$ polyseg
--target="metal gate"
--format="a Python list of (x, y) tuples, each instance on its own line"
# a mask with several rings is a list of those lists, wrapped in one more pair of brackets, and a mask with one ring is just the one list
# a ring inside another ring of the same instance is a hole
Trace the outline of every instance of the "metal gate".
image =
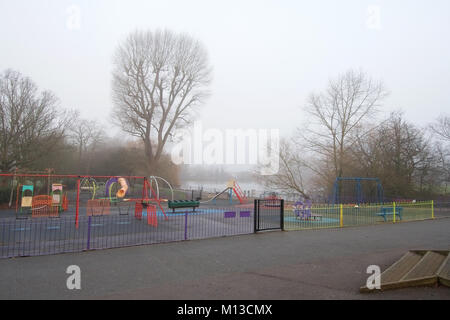
[(254, 232), (269, 230), (278, 230), (276, 229), (284, 230), (284, 199), (255, 199), (254, 204)]

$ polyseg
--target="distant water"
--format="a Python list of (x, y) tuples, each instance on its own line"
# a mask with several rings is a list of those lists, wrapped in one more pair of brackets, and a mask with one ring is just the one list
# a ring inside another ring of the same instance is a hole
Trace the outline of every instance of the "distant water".
[[(227, 186), (227, 182), (215, 183), (211, 182), (197, 181), (186, 181), (181, 184), (181, 189), (196, 190), (202, 189), (206, 192), (211, 192), (215, 193), (224, 190)], [(241, 182), (237, 181), (242, 190), (247, 193), (249, 192), (255, 196), (258, 196), (263, 193), (266, 189), (261, 185), (255, 182)]]
[[(181, 184), (181, 189), (188, 190), (199, 190), (203, 188), (203, 192), (218, 193), (224, 190), (227, 186), (227, 182), (215, 183), (211, 182), (197, 181), (186, 181)], [(272, 190), (271, 190), (256, 182), (237, 182), (246, 195), (252, 197), (260, 197), (267, 196)], [(290, 201), (295, 201), (299, 199), (299, 195), (295, 193), (282, 194), (276, 193), (284, 199)]]

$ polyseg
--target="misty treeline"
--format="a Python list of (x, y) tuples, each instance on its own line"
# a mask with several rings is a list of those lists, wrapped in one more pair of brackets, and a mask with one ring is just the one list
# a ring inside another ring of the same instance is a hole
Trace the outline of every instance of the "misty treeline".
[(18, 168), (23, 171), (32, 171), (53, 168), (57, 173), (75, 172), (80, 174), (103, 175), (154, 175), (163, 176), (175, 185), (179, 185), (178, 176), (179, 168), (173, 165), (167, 153), (166, 146), (171, 140), (175, 130), (189, 125), (197, 107), (208, 94), (207, 87), (210, 81), (211, 73), (206, 50), (200, 42), (184, 34), (176, 34), (168, 30), (144, 31), (137, 30), (129, 34), (117, 47), (113, 56), (111, 122), (124, 131), (131, 142), (125, 143), (107, 135), (107, 129), (95, 121), (81, 118), (77, 111), (64, 109), (55, 95), (49, 91), (39, 92), (38, 87), (31, 79), (13, 70), (6, 70), (0, 76), (0, 172), (10, 172)]
[(295, 192), (307, 197), (327, 196), (332, 194), (333, 183), (337, 177), (375, 177), (381, 180), (386, 198), (426, 199), (450, 193), (450, 117), (442, 114), (437, 116), (435, 121), (427, 126), (419, 126), (406, 120), (402, 112), (398, 111), (387, 114), (383, 110), (383, 103), (388, 93), (382, 82), (374, 80), (362, 71), (350, 70), (330, 80), (324, 91), (311, 94), (304, 106), (306, 117), (294, 136), (281, 142), (280, 147), (280, 169), (278, 174), (265, 178), (265, 182), (269, 187), (288, 192)]
[[(148, 175), (143, 143), (138, 140), (119, 139), (108, 136), (106, 127), (96, 121), (82, 118), (76, 110), (67, 110), (62, 108), (57, 97), (49, 91), (40, 92), (38, 87), (30, 78), (12, 70), (6, 70), (0, 76), (0, 172), (15, 172), (30, 173), (43, 172), (50, 168), (60, 174), (101, 175)], [(155, 167), (161, 175), (169, 179), (177, 186), (178, 182), (178, 168), (174, 166), (167, 155), (163, 154)]]

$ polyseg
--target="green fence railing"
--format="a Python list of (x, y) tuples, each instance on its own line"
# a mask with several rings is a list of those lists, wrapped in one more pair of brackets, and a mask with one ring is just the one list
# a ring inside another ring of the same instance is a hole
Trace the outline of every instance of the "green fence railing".
[(335, 228), (351, 226), (368, 225), (387, 223), (397, 223), (405, 221), (412, 221), (428, 219), (434, 219), (434, 205), (433, 201), (421, 201), (419, 202), (396, 202), (380, 204), (360, 205), (314, 205), (309, 208), (298, 209), (288, 205), (285, 208), (285, 215), (284, 220), (285, 230), (321, 229), (322, 228)]

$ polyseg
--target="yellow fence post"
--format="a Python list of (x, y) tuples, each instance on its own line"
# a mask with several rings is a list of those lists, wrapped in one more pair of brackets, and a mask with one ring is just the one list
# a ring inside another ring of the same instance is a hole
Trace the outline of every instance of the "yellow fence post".
[(397, 222), (396, 221), (396, 205), (394, 201), (393, 203), (393, 223)]
[(340, 204), (340, 226), (342, 229), (343, 225), (343, 206), (344, 205)]
[(431, 207), (432, 219), (434, 219), (434, 200), (431, 200)]

